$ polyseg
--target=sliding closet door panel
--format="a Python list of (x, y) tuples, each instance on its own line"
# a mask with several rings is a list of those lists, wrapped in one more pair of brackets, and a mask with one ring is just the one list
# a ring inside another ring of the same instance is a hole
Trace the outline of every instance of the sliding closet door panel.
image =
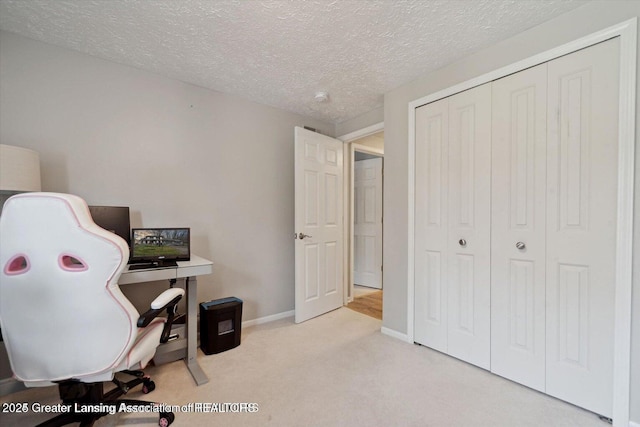
[(490, 369), (490, 215), (491, 155), (491, 84), (486, 84), (449, 97), (449, 180), (448, 211), (449, 229), (447, 239), (448, 253), (448, 354), (486, 369)]
[(415, 341), (440, 351), (447, 353), (447, 251), (448, 213), (448, 140), (449, 136), (448, 99), (444, 99), (416, 109), (416, 133), (415, 232)]
[(545, 391), (545, 293), (546, 173), (547, 65), (543, 64), (493, 82), (492, 91), (492, 213), (491, 235), (492, 246), (491, 259), (491, 371), (540, 391)]
[(619, 40), (613, 39), (550, 62), (548, 68), (548, 183), (547, 206), (548, 211), (547, 246), (547, 393), (600, 414), (611, 416), (612, 409), (614, 305), (615, 276), (618, 130)]

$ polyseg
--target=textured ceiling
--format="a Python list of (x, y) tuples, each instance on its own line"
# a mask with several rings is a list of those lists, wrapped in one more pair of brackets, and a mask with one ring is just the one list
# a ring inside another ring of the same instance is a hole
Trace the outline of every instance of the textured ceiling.
[[(381, 106), (384, 93), (420, 76), (582, 5), (582, 0), (512, 0), (330, 1), (122, 0), (0, 0), (0, 29), (142, 69), (211, 89), (241, 96), (248, 99), (333, 123), (339, 123)], [(329, 91), (329, 102), (318, 103), (313, 99), (316, 91)]]

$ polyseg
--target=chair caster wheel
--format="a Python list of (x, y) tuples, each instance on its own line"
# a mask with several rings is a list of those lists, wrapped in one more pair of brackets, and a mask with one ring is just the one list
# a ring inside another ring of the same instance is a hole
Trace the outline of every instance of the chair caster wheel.
[(145, 380), (143, 384), (142, 391), (145, 394), (147, 394), (151, 392), (155, 389), (155, 384), (152, 380), (148, 379), (149, 380)]
[(175, 417), (175, 415), (171, 412), (162, 412), (161, 411), (158, 425), (161, 427), (168, 427), (174, 421)]

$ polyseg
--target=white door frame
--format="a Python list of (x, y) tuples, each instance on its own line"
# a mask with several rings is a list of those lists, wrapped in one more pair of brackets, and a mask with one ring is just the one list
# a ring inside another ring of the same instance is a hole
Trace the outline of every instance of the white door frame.
[(618, 192), (616, 246), (615, 319), (613, 398), (613, 426), (629, 426), (630, 399), (631, 323), (633, 239), (634, 164), (636, 85), (637, 17), (539, 54), (413, 101), (408, 104), (408, 242), (407, 341), (414, 342), (414, 275), (415, 261), (414, 257), (415, 163), (415, 109), (420, 106), (562, 56), (615, 37), (620, 37), (620, 70), (618, 184)]
[(374, 148), (358, 144), (352, 141), (357, 140), (384, 130), (384, 122), (380, 122), (359, 130), (337, 137), (337, 139), (344, 141), (344, 163), (345, 171), (344, 176), (349, 178), (344, 180), (345, 185), (344, 190), (344, 206), (348, 206), (349, 215), (344, 215), (344, 226), (346, 242), (348, 250), (344, 259), (344, 289), (344, 306), (353, 300), (354, 295), (353, 284), (353, 274), (354, 246), (353, 241), (354, 219), (354, 197), (353, 193), (354, 183), (354, 171), (355, 151), (382, 156), (384, 155), (384, 150)]

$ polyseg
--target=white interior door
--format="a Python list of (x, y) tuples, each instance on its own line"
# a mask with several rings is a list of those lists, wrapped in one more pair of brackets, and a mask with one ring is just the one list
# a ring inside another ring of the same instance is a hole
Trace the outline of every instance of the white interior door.
[(490, 205), (491, 143), (491, 85), (486, 84), (416, 109), (416, 135), (415, 296), (415, 326), (414, 339), (418, 342), (486, 369), (490, 367)]
[(544, 392), (545, 388), (545, 344), (546, 176), (547, 64), (543, 64), (492, 82), (492, 158), (491, 293), (491, 372)]
[(295, 163), (294, 167), (295, 183), (295, 320), (298, 323), (343, 306), (343, 300), (343, 143), (338, 140), (297, 127), (295, 127)]
[(414, 341), (447, 354), (448, 286), (447, 275), (448, 267), (448, 199), (449, 99), (445, 98), (416, 109), (415, 150), (415, 274)]
[(448, 243), (449, 252), (448, 295), (448, 354), (486, 369), (490, 368), (490, 224), (491, 198), (490, 194), (491, 174), (491, 84), (485, 84), (453, 96), (449, 99), (449, 220)]
[(381, 157), (356, 161), (354, 167), (354, 283), (360, 285), (378, 289), (382, 289), (382, 171), (383, 161)]
[(547, 342), (546, 377), (547, 393), (610, 418), (612, 413), (616, 239), (618, 152), (619, 39), (613, 39), (557, 59), (548, 63), (548, 120), (547, 247)]

